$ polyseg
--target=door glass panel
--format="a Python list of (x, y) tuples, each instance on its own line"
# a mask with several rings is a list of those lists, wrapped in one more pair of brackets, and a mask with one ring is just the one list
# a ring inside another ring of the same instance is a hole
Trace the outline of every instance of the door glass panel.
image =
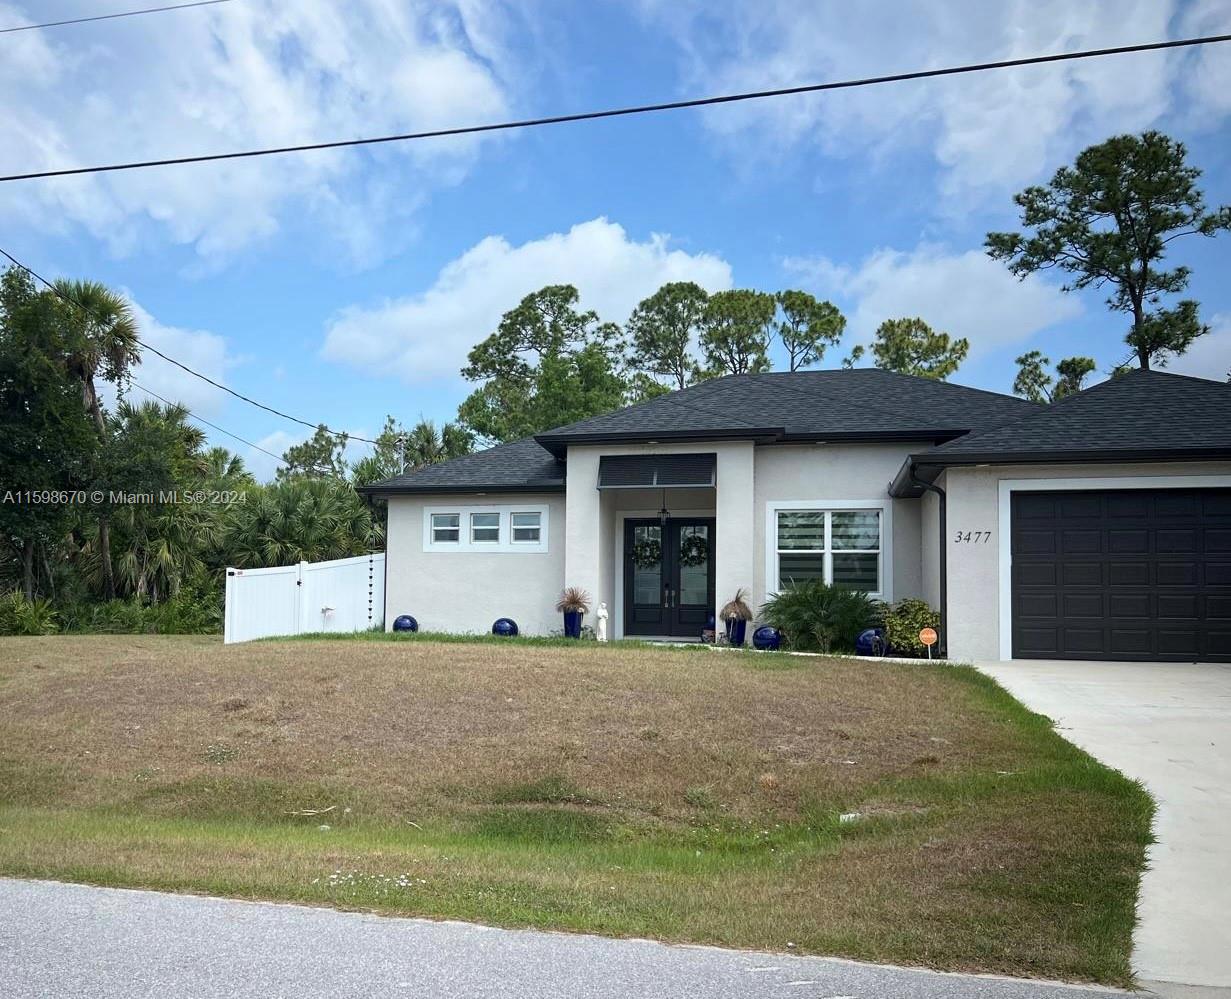
[(705, 605), (709, 602), (708, 587), (710, 553), (708, 525), (684, 525), (679, 528), (677, 555), (679, 567), (679, 605)]
[(632, 556), (633, 568), (633, 603), (643, 605), (660, 605), (662, 601), (662, 528), (656, 525), (639, 525), (634, 527)]

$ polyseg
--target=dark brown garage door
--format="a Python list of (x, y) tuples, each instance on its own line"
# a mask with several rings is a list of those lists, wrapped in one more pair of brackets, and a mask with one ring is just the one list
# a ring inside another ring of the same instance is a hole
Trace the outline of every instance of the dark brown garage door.
[(1231, 489), (1177, 490), (1014, 492), (1011, 498), (1012, 592), (1012, 653), (1015, 658), (1231, 662)]

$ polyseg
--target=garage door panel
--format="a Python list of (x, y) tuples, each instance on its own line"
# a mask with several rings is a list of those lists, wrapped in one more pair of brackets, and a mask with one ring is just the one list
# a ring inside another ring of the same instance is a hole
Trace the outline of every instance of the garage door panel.
[(1144, 528), (1135, 528), (1131, 529), (1113, 529), (1108, 532), (1108, 552), (1115, 554), (1131, 554), (1144, 555), (1150, 553), (1150, 532)]
[(1159, 587), (1198, 587), (1201, 582), (1200, 566), (1194, 562), (1158, 562), (1155, 571), (1156, 582)]
[(1064, 530), (1061, 534), (1061, 552), (1066, 555), (1077, 554), (1102, 553), (1104, 534), (1101, 530), (1079, 529), (1073, 530)]
[(1199, 632), (1195, 629), (1185, 630), (1160, 629), (1158, 633), (1158, 652), (1163, 655), (1187, 655), (1195, 657), (1201, 653)]
[(1151, 585), (1151, 563), (1136, 561), (1110, 562), (1107, 567), (1108, 584), (1112, 586), (1130, 586), (1135, 587)]
[(1014, 584), (1025, 587), (1036, 586), (1054, 586), (1057, 582), (1057, 565), (1053, 562), (1019, 562), (1014, 564), (1013, 569)]
[(1147, 593), (1109, 593), (1108, 598), (1108, 615), (1113, 618), (1141, 618), (1149, 616), (1151, 604), (1151, 596)]
[(1179, 619), (1196, 620), (1201, 616), (1200, 609), (1200, 597), (1196, 594), (1166, 594), (1160, 593), (1157, 597), (1157, 616), (1161, 619)]
[(1185, 529), (1156, 529), (1155, 534), (1156, 550), (1161, 553), (1195, 553), (1201, 549), (1200, 533), (1195, 527)]
[(1129, 628), (1113, 628), (1110, 633), (1109, 652), (1115, 655), (1134, 655), (1147, 654), (1154, 651), (1154, 631), (1146, 628), (1133, 629)]
[(1101, 519), (1103, 515), (1102, 498), (1095, 494), (1074, 493), (1059, 493), (1059, 499), (1055, 502), (1056, 516), (1064, 520), (1091, 519)]
[(1015, 553), (1030, 554), (1054, 554), (1057, 550), (1057, 538), (1053, 529), (1036, 531), (1026, 528), (1015, 534), (1013, 538), (1013, 549)]
[(1195, 661), (1231, 661), (1231, 489), (1130, 490), (1029, 492), (1012, 494), (1010, 534), (1013, 655), (1018, 657)]
[(1061, 602), (1063, 616), (1067, 619), (1084, 618), (1102, 619), (1107, 613), (1103, 593), (1083, 593), (1065, 592)]
[(1065, 587), (1081, 586), (1103, 586), (1105, 576), (1103, 564), (1098, 562), (1070, 562), (1066, 561), (1058, 567), (1060, 580)]
[(1060, 629), (1064, 650), (1071, 653), (1078, 652), (1099, 653), (1104, 651), (1105, 646), (1104, 631), (1100, 628), (1077, 628), (1068, 627)]

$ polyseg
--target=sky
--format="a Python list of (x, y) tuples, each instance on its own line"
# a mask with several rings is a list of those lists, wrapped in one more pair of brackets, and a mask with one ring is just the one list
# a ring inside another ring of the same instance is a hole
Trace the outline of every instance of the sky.
[[(145, 340), (170, 356), (277, 409), (362, 436), (375, 436), (385, 418), (449, 420), (472, 386), (459, 376), (467, 354), (524, 295), (552, 282), (577, 285), (584, 306), (617, 323), (666, 280), (693, 280), (707, 288), (803, 289), (835, 302), (849, 319), (845, 341), (821, 362), (834, 367), (884, 319), (915, 314), (972, 345), (953, 382), (1009, 392), (1020, 353), (1094, 356), (1102, 372), (1125, 359), (1126, 318), (1105, 308), (1106, 292), (1065, 293), (1052, 273), (1018, 281), (982, 250), (987, 231), (1019, 228), (1012, 196), (1110, 135), (1157, 128), (1186, 143), (1209, 205), (1231, 204), (1231, 43), (497, 134), (0, 185), (0, 245), (43, 275), (99, 279), (129, 296)], [(625, 2), (542, 0), (235, 0), (218, 5), (0, 36), (0, 174), (438, 128), (1231, 31), (1227, 0), (934, 1), (632, 0)], [(1231, 365), (1231, 235), (1176, 241), (1171, 260), (1188, 265), (1209, 333), (1170, 369), (1219, 379)], [(276, 454), (311, 431), (254, 408), (147, 354), (134, 381)], [(122, 0), (0, 0), (0, 27), (151, 6)], [(273, 476), (274, 460), (211, 429), (210, 440), (236, 450), (260, 478)]]

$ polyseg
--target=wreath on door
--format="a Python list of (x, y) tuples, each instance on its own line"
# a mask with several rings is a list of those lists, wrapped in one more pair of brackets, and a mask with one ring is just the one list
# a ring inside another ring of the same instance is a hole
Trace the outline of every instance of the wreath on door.
[(698, 534), (690, 534), (681, 539), (680, 550), (680, 561), (683, 566), (692, 567), (705, 564), (709, 557), (709, 548), (707, 536)]
[(632, 551), (633, 562), (636, 567), (642, 569), (651, 569), (660, 566), (662, 561), (662, 548), (660, 540), (646, 540), (634, 543)]

